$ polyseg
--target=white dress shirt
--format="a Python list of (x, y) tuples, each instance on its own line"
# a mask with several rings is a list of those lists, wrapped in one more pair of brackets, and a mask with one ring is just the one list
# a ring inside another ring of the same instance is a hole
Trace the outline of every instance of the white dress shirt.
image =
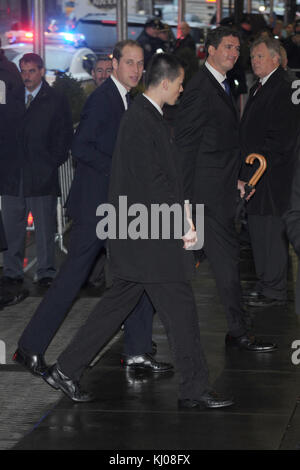
[(212, 74), (214, 77), (222, 87), (224, 90), (226, 92), (224, 84), (222, 83), (227, 77), (219, 72), (212, 66), (211, 66), (206, 60), (205, 65)]
[(143, 93), (143, 96), (149, 100), (152, 104), (159, 112), (162, 116), (163, 114), (163, 112), (160, 106), (153, 100), (148, 96), (147, 95)]
[(35, 90), (31, 91), (29, 91), (26, 87), (25, 90), (25, 105), (27, 102), (28, 95), (32, 95), (34, 99), (40, 90), (42, 85), (42, 81), (37, 88)]

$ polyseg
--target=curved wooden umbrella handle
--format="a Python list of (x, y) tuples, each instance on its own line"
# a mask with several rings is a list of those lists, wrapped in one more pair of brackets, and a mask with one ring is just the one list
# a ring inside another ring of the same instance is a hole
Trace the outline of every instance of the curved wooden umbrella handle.
[(252, 153), (246, 157), (245, 162), (252, 165), (256, 159), (258, 159), (260, 164), (259, 168), (256, 171), (248, 183), (249, 186), (254, 187), (257, 183), (265, 171), (267, 167), (267, 163), (265, 157), (260, 154)]

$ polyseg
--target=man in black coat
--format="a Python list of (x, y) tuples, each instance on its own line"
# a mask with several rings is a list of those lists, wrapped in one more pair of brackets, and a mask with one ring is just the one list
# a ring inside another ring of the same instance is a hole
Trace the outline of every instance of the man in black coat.
[(208, 55), (206, 62), (188, 84), (181, 100), (176, 120), (175, 137), (180, 149), (185, 180), (186, 195), (192, 202), (205, 204), (204, 239), (204, 252), (210, 262), (216, 281), (218, 291), (227, 316), (228, 332), (225, 339), (226, 345), (257, 352), (269, 351), (275, 349), (275, 345), (271, 343), (263, 343), (248, 334), (241, 302), (241, 290), (239, 274), (239, 245), (234, 224), (237, 193), (237, 186), (243, 193), (243, 184), (237, 181), (241, 164), (239, 144), (239, 115), (229, 89), (226, 72), (233, 67), (239, 56), (240, 41), (238, 33), (226, 27), (219, 27), (209, 33), (207, 38), (206, 49)]
[(70, 110), (66, 98), (58, 93), (48, 85), (44, 79), (45, 71), (42, 59), (37, 54), (25, 54), (20, 61), (21, 73), (25, 87), (21, 87), (18, 97), (18, 106), (22, 106), (22, 112), (15, 124), (17, 131), (16, 141), (17, 149), (7, 153), (6, 158), (1, 160), (0, 174), (5, 173), (5, 178), (1, 181), (2, 210), (8, 245), (8, 249), (3, 255), (3, 266), (4, 281), (10, 284), (23, 282), (23, 264), (27, 219), (28, 211), (32, 212), (35, 223), (35, 235), (37, 254), (37, 280), (42, 285), (48, 286), (56, 274), (54, 253), (55, 249), (54, 239), (56, 227), (56, 200), (59, 193), (58, 168), (67, 159), (73, 132)]
[[(15, 64), (9, 61), (4, 55), (4, 51), (0, 48), (0, 136), (1, 158), (2, 161), (6, 161), (10, 158), (11, 150), (12, 152), (12, 156), (18, 149), (12, 150), (13, 145), (16, 143), (16, 123), (22, 112), (22, 106), (18, 106), (18, 102), (16, 98), (16, 92), (23, 83), (20, 73)], [(7, 243), (1, 216), (0, 227), (0, 252), (7, 248)], [(0, 187), (7, 176), (3, 171), (0, 176)], [(0, 46), (1, 48), (1, 39), (0, 41)]]
[[(163, 225), (159, 228), (158, 237), (152, 237), (151, 211), (154, 204), (166, 204), (169, 208), (176, 203), (182, 211), (184, 202), (180, 168), (176, 161), (176, 150), (170, 138), (169, 130), (163, 120), (162, 108), (164, 104), (174, 105), (182, 88), (184, 73), (182, 67), (174, 56), (167, 54), (157, 54), (151, 60), (147, 73), (145, 94), (137, 98), (122, 120), (113, 159), (110, 189), (110, 208), (118, 214), (119, 197), (127, 198), (129, 206), (128, 212), (130, 223), (125, 223), (126, 233), (109, 240), (113, 272), (115, 277), (113, 287), (102, 299), (68, 347), (59, 356), (57, 364), (53, 365), (44, 377), (51, 386), (62, 391), (74, 401), (80, 402), (92, 400), (91, 394), (80, 390), (79, 380), (83, 372), (98, 351), (103, 346), (136, 304), (144, 292), (148, 294), (163, 322), (173, 351), (180, 376), (179, 405), (185, 408), (209, 407), (214, 408), (232, 405), (232, 400), (223, 399), (209, 389), (207, 365), (201, 346), (195, 302), (189, 280), (193, 269), (193, 258), (191, 252), (182, 249), (195, 242), (195, 231), (192, 226), (182, 240), (174, 237), (170, 228), (170, 238), (162, 238)], [(130, 238), (129, 231), (133, 221), (131, 215), (135, 216), (142, 205), (148, 214), (137, 232), (148, 232), (143, 236)], [(123, 224), (124, 212), (116, 220), (118, 225)], [(108, 231), (113, 225), (113, 219), (108, 219)], [(151, 228), (147, 223), (149, 217)]]
[(196, 56), (196, 47), (195, 42), (190, 33), (190, 28), (189, 24), (185, 22), (181, 22), (180, 27), (181, 36), (177, 39), (175, 47), (175, 52), (179, 49), (183, 49), (187, 48), (190, 49)]
[[(82, 285), (86, 280), (99, 254), (105, 245), (105, 241), (98, 238), (96, 234), (96, 225), (100, 218), (95, 215), (98, 205), (107, 202), (112, 156), (116, 141), (121, 118), (128, 106), (127, 101), (129, 90), (138, 84), (143, 71), (143, 51), (135, 41), (127, 40), (116, 44), (113, 53), (113, 74), (91, 94), (86, 103), (72, 144), (72, 154), (76, 163), (76, 170), (67, 203), (67, 211), (73, 222), (68, 255), (53, 284), (42, 301), (18, 342), (18, 349), (13, 357), (35, 374), (41, 374), (45, 368), (44, 354), (57, 330), (65, 318)], [(125, 355), (122, 361), (124, 367), (149, 369), (155, 372), (166, 372), (172, 365), (158, 362), (152, 356), (152, 332), (153, 308), (147, 296), (144, 295), (134, 313), (127, 321), (125, 327)]]
[[(0, 162), (8, 161), (11, 157), (11, 155), (15, 155), (17, 151), (16, 142), (16, 125), (22, 113), (23, 107), (19, 105), (16, 95), (16, 92), (23, 83), (20, 73), (15, 65), (6, 58), (2, 49), (0, 49), (0, 141), (1, 155)], [(16, 288), (8, 289), (0, 280), (0, 308), (17, 303), (25, 299), (28, 294), (28, 290)], [(7, 250), (7, 242), (0, 210), (0, 251)], [(8, 176), (2, 166), (0, 177), (0, 188)]]
[(163, 24), (158, 18), (154, 18), (147, 21), (145, 25), (143, 30), (137, 39), (137, 41), (143, 49), (144, 53), (144, 67), (146, 68), (150, 59), (156, 51), (160, 49), (164, 50), (164, 41), (159, 37), (159, 33), (165, 30), (165, 28)]
[[(286, 237), (282, 216), (287, 209), (289, 201), (296, 154), (296, 141), (300, 131), (300, 107), (292, 97), (294, 90), (288, 76), (281, 66), (280, 43), (272, 38), (266, 39), (262, 38), (254, 42), (251, 48), (251, 59), (253, 71), (259, 79), (255, 86), (250, 90), (250, 95), (243, 114), (240, 134), (243, 160), (249, 153), (258, 153), (265, 156), (267, 163), (266, 171), (257, 185), (255, 193), (247, 205), (248, 219), (248, 224), (256, 270), (258, 280), (254, 291), (250, 293), (247, 301), (249, 305), (258, 307), (276, 305), (280, 305), (286, 302), (287, 290), (288, 243)], [(241, 174), (242, 178), (246, 180), (248, 170), (244, 164)]]
[(13, 62), (9, 61), (5, 55), (4, 51), (1, 47), (1, 38), (0, 41), (0, 68), (1, 80), (5, 81), (6, 85), (7, 91), (8, 92), (12, 91), (18, 88), (23, 84), (21, 76), (19, 71), (17, 67)]

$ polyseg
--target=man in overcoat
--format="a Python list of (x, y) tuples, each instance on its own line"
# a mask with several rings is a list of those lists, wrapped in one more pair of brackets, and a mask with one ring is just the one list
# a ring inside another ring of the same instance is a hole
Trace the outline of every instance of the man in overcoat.
[[(46, 367), (44, 355), (52, 339), (69, 311), (81, 287), (86, 280), (100, 252), (105, 246), (105, 241), (98, 238), (96, 234), (96, 228), (99, 217), (95, 216), (98, 205), (107, 202), (112, 156), (116, 141), (121, 118), (128, 106), (127, 101), (129, 90), (138, 84), (143, 71), (143, 51), (135, 41), (127, 40), (116, 44), (113, 54), (113, 74), (91, 94), (86, 103), (72, 145), (72, 154), (76, 163), (76, 170), (67, 203), (67, 211), (73, 222), (68, 253), (67, 257), (54, 282), (42, 301), (20, 338), (14, 359), (25, 366), (34, 374), (41, 375)], [(122, 362), (124, 367), (146, 369), (160, 373), (171, 369), (172, 365), (156, 361), (152, 355), (152, 336), (153, 306), (145, 294), (141, 299), (138, 306), (125, 324), (124, 356)]]
[(50, 87), (44, 79), (45, 71), (44, 65), (40, 56), (30, 53), (23, 56), (20, 61), (21, 73), (25, 87), (21, 86), (18, 96), (18, 105), (22, 107), (22, 112), (14, 124), (16, 128), (16, 139), (17, 149), (7, 153), (6, 159), (1, 159), (1, 163), (5, 176), (1, 183), (2, 207), (3, 221), (5, 226), (8, 248), (3, 255), (3, 267), (4, 281), (10, 284), (23, 283), (23, 265), (28, 211), (32, 212), (35, 224), (35, 235), (37, 255), (37, 281), (44, 286), (49, 286), (56, 273), (55, 260), (56, 203), (59, 192), (58, 171), (59, 166), (67, 159), (73, 133), (71, 115), (66, 98)]
[(204, 243), (203, 249), (212, 268), (220, 298), (225, 310), (228, 326), (228, 332), (225, 339), (227, 347), (234, 347), (255, 352), (272, 351), (276, 346), (272, 343), (265, 343), (248, 334), (241, 299), (241, 290), (239, 272), (239, 245), (234, 223), (238, 185), (243, 193), (243, 183), (237, 180), (241, 164), (239, 142), (239, 115), (229, 88), (226, 72), (233, 68), (239, 56), (240, 40), (237, 32), (226, 27), (219, 27), (209, 33), (206, 42), (207, 59), (205, 63), (187, 85), (180, 103), (176, 119), (175, 138), (180, 150), (185, 180), (186, 195), (194, 203), (205, 204)]
[[(250, 153), (258, 153), (265, 156), (267, 163), (267, 169), (257, 185), (255, 193), (247, 204), (248, 224), (257, 277), (257, 281), (254, 292), (250, 292), (247, 301), (249, 305), (258, 307), (280, 305), (286, 302), (287, 294), (288, 245), (282, 216), (288, 208), (296, 155), (296, 143), (300, 130), (300, 106), (292, 96), (295, 91), (288, 76), (281, 66), (280, 42), (272, 38), (261, 38), (254, 42), (251, 48), (251, 61), (254, 74), (258, 77), (258, 81), (252, 88), (242, 117), (240, 137), (243, 159)], [(248, 170), (245, 163), (242, 168), (241, 178), (247, 180)]]
[[(179, 405), (185, 408), (209, 407), (214, 408), (232, 405), (232, 401), (220, 397), (208, 387), (208, 371), (201, 345), (196, 309), (190, 281), (193, 270), (193, 258), (191, 253), (183, 248), (195, 242), (196, 236), (192, 226), (183, 239), (177, 239), (171, 234), (170, 238), (163, 238), (161, 230), (158, 237), (146, 236), (129, 238), (129, 223), (127, 237), (122, 235), (109, 240), (114, 282), (112, 287), (95, 308), (85, 324), (44, 377), (51, 386), (61, 390), (74, 401), (91, 401), (91, 395), (80, 388), (79, 381), (83, 372), (98, 351), (106, 342), (138, 302), (144, 292), (148, 294), (166, 329), (180, 377), (179, 396)], [(157, 54), (151, 59), (147, 73), (145, 94), (138, 97), (122, 120), (113, 159), (110, 188), (110, 202), (118, 215), (119, 197), (127, 198), (129, 210), (128, 215), (132, 215), (136, 204), (142, 205), (146, 208), (151, 223), (151, 209), (153, 204), (184, 205), (184, 198), (180, 169), (176, 160), (176, 149), (172, 142), (168, 128), (163, 120), (162, 109), (164, 104), (174, 105), (182, 88), (184, 72), (176, 57), (168, 54)], [(122, 224), (121, 216), (117, 216), (117, 225)], [(148, 222), (140, 231), (148, 230)], [(107, 227), (110, 231), (110, 219)]]

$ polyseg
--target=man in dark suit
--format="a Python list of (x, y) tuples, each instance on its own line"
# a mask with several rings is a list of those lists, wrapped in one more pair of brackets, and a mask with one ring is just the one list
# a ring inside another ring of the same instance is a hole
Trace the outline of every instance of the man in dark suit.
[(17, 152), (8, 152), (6, 160), (1, 162), (5, 167), (5, 178), (2, 182), (1, 187), (3, 219), (5, 227), (8, 245), (8, 249), (3, 255), (3, 281), (7, 284), (17, 284), (23, 282), (23, 267), (26, 229), (28, 212), (32, 212), (35, 223), (35, 236), (37, 255), (37, 279), (40, 285), (49, 286), (56, 273), (55, 260), (56, 203), (59, 192), (58, 167), (67, 159), (73, 133), (71, 115), (66, 98), (48, 85), (44, 79), (45, 69), (41, 57), (36, 54), (25, 54), (20, 61), (21, 73), (25, 87), (21, 86), (19, 97), (19, 102), (22, 106), (22, 114), (15, 124), (17, 131), (16, 141), (17, 145)]
[[(176, 204), (183, 210), (184, 200), (180, 169), (176, 159), (176, 149), (171, 140), (169, 130), (163, 120), (162, 109), (164, 104), (174, 105), (182, 88), (184, 72), (176, 57), (168, 54), (157, 54), (151, 60), (147, 70), (145, 94), (138, 97), (122, 121), (113, 159), (110, 189), (110, 198), (111, 206), (119, 214), (119, 196), (126, 196), (131, 214), (137, 206), (143, 206), (149, 216), (150, 222), (149, 231), (147, 221), (141, 229), (147, 231), (148, 236), (130, 238), (129, 229), (133, 218), (129, 217), (129, 225), (125, 222), (127, 235), (109, 239), (114, 282), (112, 287), (95, 308), (85, 324), (44, 377), (47, 382), (56, 389), (60, 389), (75, 402), (91, 401), (92, 396), (80, 389), (79, 380), (84, 370), (96, 354), (134, 307), (145, 291), (148, 294), (165, 326), (171, 348), (174, 353), (180, 377), (179, 406), (186, 408), (208, 407), (217, 408), (231, 405), (233, 401), (221, 398), (209, 389), (207, 365), (201, 346), (196, 308), (191, 286), (189, 281), (193, 271), (193, 254), (183, 248), (195, 243), (196, 235), (192, 224), (183, 239), (176, 239), (172, 229), (168, 239), (163, 236), (165, 225), (160, 226), (157, 237), (152, 237), (152, 224), (151, 215), (153, 204), (164, 204), (170, 207)], [(117, 219), (117, 224), (122, 224), (121, 215)]]
[[(296, 141), (300, 131), (300, 106), (296, 104), (292, 98), (293, 88), (288, 76), (281, 66), (280, 42), (272, 38), (261, 38), (254, 42), (251, 48), (251, 61), (254, 74), (260, 79), (251, 90), (249, 98), (245, 108), (241, 123), (241, 145), (243, 158), (250, 153), (254, 152), (264, 155), (267, 161), (267, 170), (257, 185), (255, 193), (247, 205), (249, 231), (257, 276), (258, 280), (254, 291), (250, 293), (246, 303), (252, 306), (265, 306), (280, 305), (286, 303), (287, 293), (288, 245), (282, 216), (287, 209), (289, 200), (296, 155)], [(247, 169), (245, 164), (241, 173), (242, 179), (247, 173)]]
[[(66, 316), (80, 288), (85, 281), (99, 253), (105, 245), (105, 241), (96, 237), (96, 226), (99, 219), (96, 215), (96, 210), (99, 204), (107, 202), (111, 162), (121, 118), (127, 106), (128, 91), (139, 83), (143, 70), (143, 51), (136, 42), (129, 40), (116, 44), (113, 54), (113, 74), (90, 95), (84, 108), (79, 126), (76, 132), (72, 147), (72, 153), (76, 163), (76, 170), (67, 203), (68, 212), (73, 221), (68, 255), (59, 273), (18, 342), (19, 347), (14, 356), (17, 361), (28, 367), (32, 373), (41, 374), (46, 368), (44, 356), (46, 350), (57, 330)], [(155, 372), (163, 372), (170, 369), (171, 365), (156, 361), (152, 356), (152, 333), (153, 307), (145, 294), (134, 313), (125, 324), (125, 355), (123, 361), (123, 367), (149, 369)]]
[(239, 144), (239, 116), (230, 92), (226, 74), (234, 65), (238, 58), (240, 43), (238, 33), (226, 27), (219, 27), (208, 34), (206, 46), (207, 56), (206, 62), (187, 85), (180, 104), (176, 121), (175, 136), (181, 152), (185, 180), (186, 194), (193, 203), (203, 203), (205, 207), (204, 236), (204, 252), (210, 262), (216, 281), (218, 291), (227, 316), (228, 330), (225, 341), (226, 345), (257, 352), (269, 351), (275, 349), (275, 345), (271, 343), (263, 343), (247, 333), (241, 301), (241, 290), (239, 274), (239, 246), (234, 224), (237, 192), (237, 185), (243, 193), (243, 184), (237, 180), (241, 164)]

